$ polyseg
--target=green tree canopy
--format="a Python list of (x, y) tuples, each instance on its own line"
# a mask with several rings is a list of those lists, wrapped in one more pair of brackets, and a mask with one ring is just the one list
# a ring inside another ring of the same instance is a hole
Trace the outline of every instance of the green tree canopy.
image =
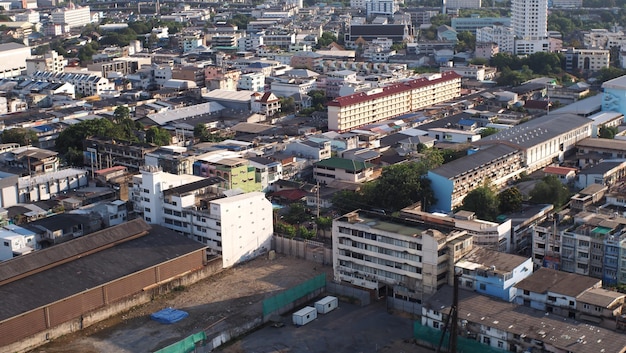
[(103, 119), (86, 120), (70, 126), (61, 132), (55, 142), (56, 149), (62, 154), (65, 154), (71, 148), (78, 150), (83, 150), (83, 140), (90, 136), (106, 136), (116, 127), (110, 120), (102, 118)]
[(114, 121), (119, 123), (120, 122), (125, 119), (131, 118), (130, 117), (130, 110), (128, 107), (124, 106), (118, 106), (114, 111)]
[(312, 217), (307, 213), (307, 210), (303, 204), (299, 203), (292, 203), (289, 207), (288, 212), (284, 216), (284, 221), (290, 224), (300, 224), (308, 220)]
[(371, 191), (366, 195), (366, 199), (371, 204), (373, 208), (380, 208), (390, 212), (394, 212), (417, 202), (421, 202), (425, 203), (424, 207), (431, 204), (435, 201), (434, 194), (431, 188), (429, 179), (423, 178), (428, 169), (425, 163), (415, 162), (409, 162), (390, 166), (384, 168), (381, 176), (373, 182)]
[(614, 126), (609, 127), (601, 126), (598, 132), (598, 135), (600, 138), (613, 139), (618, 132), (618, 128)]
[(529, 192), (530, 200), (535, 203), (548, 203), (552, 204), (557, 208), (565, 204), (568, 200), (570, 196), (570, 192), (566, 186), (562, 184), (556, 176), (550, 175), (545, 177), (535, 185), (535, 187)]
[(4, 143), (16, 143), (21, 146), (34, 145), (34, 146), (38, 145), (38, 137), (36, 132), (32, 130), (24, 128), (14, 128), (12, 129), (8, 129), (3, 131), (0, 136), (0, 140)]
[(517, 212), (522, 209), (523, 195), (517, 187), (513, 187), (506, 189), (498, 194), (499, 210), (500, 213), (504, 213)]
[(317, 48), (322, 48), (327, 46), (334, 42), (337, 42), (337, 37), (335, 34), (331, 32), (325, 31), (318, 40)]
[(499, 200), (495, 192), (490, 185), (484, 185), (469, 192), (463, 200), (461, 209), (474, 212), (477, 218), (492, 221), (496, 219), (499, 211)]
[(498, 129), (491, 127), (485, 127), (487, 128), (483, 128), (480, 132), (481, 138), (483, 138), (497, 133), (498, 131)]
[(160, 127), (152, 126), (146, 132), (146, 142), (161, 146), (169, 145), (171, 141), (171, 134), (166, 130)]

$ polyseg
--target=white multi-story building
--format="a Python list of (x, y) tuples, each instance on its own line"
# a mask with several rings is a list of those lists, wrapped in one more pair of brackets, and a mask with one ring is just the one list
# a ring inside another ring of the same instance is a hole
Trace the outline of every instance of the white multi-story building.
[(398, 83), (364, 92), (338, 97), (328, 103), (328, 126), (330, 130), (345, 132), (371, 123), (389, 119), (404, 114), (453, 99), (460, 96), (461, 77), (455, 71), (441, 74), (434, 74)]
[(115, 90), (114, 83), (109, 81), (107, 78), (101, 77), (88, 72), (57, 73), (49, 72), (39, 71), (32, 74), (31, 77), (36, 80), (40, 80), (50, 82), (69, 83), (75, 85), (75, 92), (84, 96), (90, 96), (101, 95)]
[(240, 38), (237, 40), (238, 50), (241, 52), (249, 51), (253, 52), (257, 50), (259, 47), (264, 45), (264, 32), (259, 32), (257, 33), (251, 33), (245, 36)]
[(475, 8), (473, 9), (479, 8), (481, 7), (482, 1), (480, 0), (445, 0), (445, 7), (448, 9)]
[(224, 268), (233, 266), (237, 263), (251, 259), (268, 251), (273, 233), (273, 212), (271, 202), (265, 198), (265, 193), (254, 192), (224, 197), (218, 185), (223, 179), (216, 177), (207, 178), (190, 175), (176, 175), (163, 172), (155, 168), (150, 168), (133, 177), (133, 185), (131, 195), (135, 211), (143, 217), (146, 222), (153, 224), (159, 224), (183, 235), (207, 245), (207, 255), (221, 255)]
[(350, 7), (353, 9), (366, 9), (366, 6), (367, 0), (350, 0)]
[(61, 8), (54, 10), (51, 14), (51, 19), (53, 24), (58, 24), (64, 26), (67, 32), (72, 28), (79, 28), (88, 24), (91, 23), (91, 19), (90, 10), (89, 6), (81, 7), (75, 6), (72, 8)]
[(238, 83), (238, 87), (240, 90), (244, 90), (258, 92), (263, 92), (265, 85), (265, 74), (258, 72), (254, 72), (252, 73), (244, 74), (240, 76)]
[(33, 232), (21, 227), (15, 226), (11, 226), (11, 229), (4, 228), (0, 229), (0, 261), (8, 260), (16, 256), (27, 254), (37, 249), (36, 234)]
[(580, 49), (570, 48), (564, 52), (565, 56), (565, 69), (569, 71), (572, 70), (579, 70), (583, 73), (594, 73), (604, 68), (608, 68), (610, 63), (610, 50), (596, 49)]
[(28, 11), (21, 13), (15, 15), (15, 21), (18, 22), (27, 22), (31, 23), (36, 24), (40, 23), (40, 16), (39, 12), (31, 10), (28, 10)]
[(547, 28), (548, 8), (548, 0), (513, 0), (511, 5), (512, 9), (512, 15), (511, 20), (514, 33), (516, 37), (515, 46), (515, 54), (519, 55), (528, 54), (549, 50), (549, 44)]
[(396, 11), (398, 11), (398, 6), (395, 0), (366, 0), (365, 4), (367, 16), (385, 16), (389, 17), (393, 16)]
[(26, 59), (26, 71), (28, 76), (38, 71), (44, 71), (56, 73), (62, 73), (69, 62), (61, 55), (59, 55), (56, 51), (52, 50), (51, 51), (43, 55)]
[(511, 27), (503, 26), (496, 25), (496, 26), (480, 28), (476, 30), (476, 43), (496, 43), (498, 47), (498, 52), (503, 53), (514, 53), (515, 47), (515, 35), (513, 30)]
[(357, 210), (335, 219), (332, 227), (334, 280), (338, 282), (348, 283), (374, 291), (379, 295), (383, 294), (406, 297), (419, 302), (423, 296), (431, 294), (445, 284), (449, 283), (449, 274), (455, 262), (472, 249), (472, 237), (464, 231), (452, 230), (444, 233), (420, 222), (408, 220), (388, 219), (384, 216)]

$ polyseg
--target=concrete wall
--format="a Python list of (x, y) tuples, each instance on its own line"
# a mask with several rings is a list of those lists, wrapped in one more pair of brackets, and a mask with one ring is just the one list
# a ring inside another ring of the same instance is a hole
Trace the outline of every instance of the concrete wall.
[(368, 291), (345, 285), (333, 282), (326, 282), (326, 291), (329, 293), (339, 297), (344, 297), (353, 298), (357, 300), (361, 306), (366, 306), (370, 304), (371, 300), (372, 293)]
[(277, 253), (296, 257), (324, 265), (330, 265), (333, 263), (332, 258), (332, 249), (319, 242), (311, 241), (306, 240), (306, 241), (287, 238), (279, 236), (274, 236), (272, 239), (272, 249), (276, 251)]

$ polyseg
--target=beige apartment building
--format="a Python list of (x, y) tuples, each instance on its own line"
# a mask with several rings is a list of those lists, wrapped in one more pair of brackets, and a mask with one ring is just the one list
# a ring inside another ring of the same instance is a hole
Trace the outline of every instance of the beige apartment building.
[(454, 72), (447, 72), (439, 74), (431, 74), (422, 77), (367, 91), (339, 97), (328, 103), (328, 124), (329, 130), (344, 132), (372, 123), (385, 120), (459, 97), (461, 86), (461, 76)]

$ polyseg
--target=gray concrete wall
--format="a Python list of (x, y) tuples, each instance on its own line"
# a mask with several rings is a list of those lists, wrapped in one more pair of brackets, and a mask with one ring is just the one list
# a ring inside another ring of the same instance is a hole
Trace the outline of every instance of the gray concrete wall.
[(332, 248), (324, 246), (322, 243), (311, 241), (292, 239), (279, 236), (274, 236), (272, 239), (272, 247), (277, 253), (304, 259), (308, 261), (315, 262), (324, 265), (332, 265)]

